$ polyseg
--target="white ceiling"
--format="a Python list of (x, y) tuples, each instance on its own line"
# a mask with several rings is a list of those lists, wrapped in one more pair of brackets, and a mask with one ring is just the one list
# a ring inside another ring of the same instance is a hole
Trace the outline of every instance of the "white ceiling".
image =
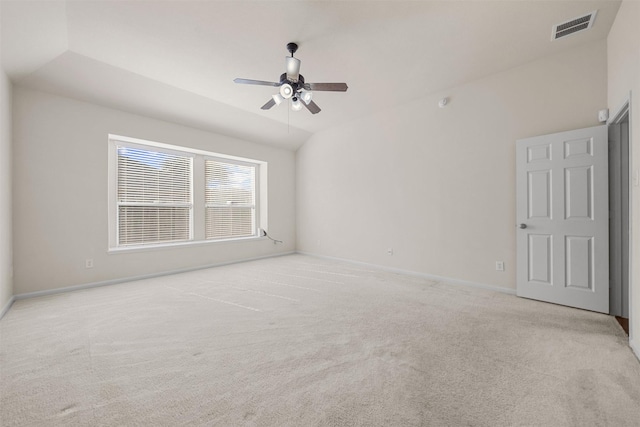
[[(9, 76), (18, 84), (249, 140), (296, 150), (311, 134), (391, 106), (398, 105), (607, 36), (620, 4), (619, 0), (581, 1), (302, 1), (10, 1), (2, 0), (2, 65)], [(315, 92), (314, 99), (323, 111), (315, 116), (306, 111), (294, 112), (282, 105), (265, 112), (259, 109), (276, 90), (272, 87), (233, 84), (234, 77), (274, 81), (284, 72), (285, 45), (292, 40), (301, 46), (295, 56), (302, 61), (301, 71), (307, 82), (347, 82), (348, 93)], [(593, 29), (551, 42), (552, 25), (598, 9)]]

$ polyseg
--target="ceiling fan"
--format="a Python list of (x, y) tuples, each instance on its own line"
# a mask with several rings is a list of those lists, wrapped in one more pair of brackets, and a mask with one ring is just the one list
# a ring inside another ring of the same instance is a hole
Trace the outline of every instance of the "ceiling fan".
[(320, 107), (312, 100), (313, 95), (313, 91), (328, 91), (343, 92), (347, 91), (348, 87), (346, 83), (306, 83), (303, 76), (299, 73), (301, 61), (293, 56), (299, 47), (296, 43), (291, 42), (287, 44), (287, 49), (292, 56), (286, 58), (286, 72), (280, 76), (279, 82), (272, 82), (238, 78), (234, 79), (234, 83), (279, 87), (279, 93), (273, 95), (271, 99), (260, 108), (266, 111), (275, 105), (279, 105), (286, 99), (292, 99), (291, 107), (295, 111), (300, 111), (304, 105), (312, 114), (316, 114), (321, 111)]

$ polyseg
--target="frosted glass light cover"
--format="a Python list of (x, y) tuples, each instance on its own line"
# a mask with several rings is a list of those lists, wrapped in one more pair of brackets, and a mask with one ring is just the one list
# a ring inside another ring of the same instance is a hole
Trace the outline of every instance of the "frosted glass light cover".
[(272, 95), (272, 97), (276, 105), (280, 105), (284, 99), (280, 94), (274, 94), (276, 95)]
[(314, 94), (310, 91), (302, 90), (300, 93), (300, 97), (307, 105), (311, 102), (313, 95)]
[(302, 108), (302, 102), (298, 99), (296, 98), (292, 103), (292, 110), (295, 111), (300, 111)]
[(287, 84), (282, 84), (284, 85), (280, 86), (280, 95), (285, 99), (286, 99), (290, 98), (293, 94), (293, 89), (291, 85)]

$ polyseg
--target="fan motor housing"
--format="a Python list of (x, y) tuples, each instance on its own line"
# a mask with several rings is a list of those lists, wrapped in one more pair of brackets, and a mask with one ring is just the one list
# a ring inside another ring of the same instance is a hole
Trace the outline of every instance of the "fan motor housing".
[(286, 73), (282, 73), (279, 80), (280, 85), (287, 83), (291, 85), (294, 89), (302, 88), (304, 87), (304, 83), (305, 81), (303, 75), (299, 74), (299, 77), (297, 82), (288, 81)]

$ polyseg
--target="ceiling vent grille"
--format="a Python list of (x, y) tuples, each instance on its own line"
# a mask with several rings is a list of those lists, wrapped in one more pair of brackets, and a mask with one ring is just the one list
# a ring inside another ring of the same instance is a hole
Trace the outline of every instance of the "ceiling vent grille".
[(586, 15), (569, 20), (559, 24), (553, 26), (552, 33), (552, 41), (591, 28), (595, 19), (597, 12), (597, 10)]

